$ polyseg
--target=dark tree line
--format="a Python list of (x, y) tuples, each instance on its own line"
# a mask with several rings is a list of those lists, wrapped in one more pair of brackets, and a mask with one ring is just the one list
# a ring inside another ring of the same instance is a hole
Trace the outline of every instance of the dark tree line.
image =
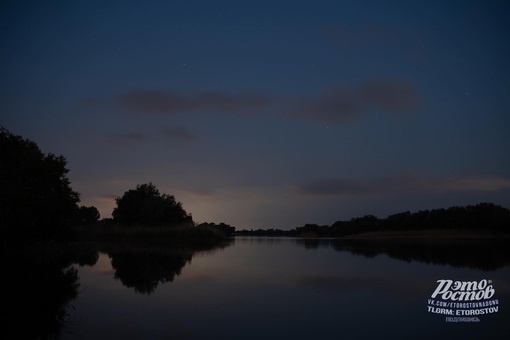
[(290, 230), (270, 229), (244, 230), (236, 231), (236, 235), (243, 236), (254, 236), (321, 237), (345, 237), (369, 232), (386, 231), (402, 232), (407, 231), (440, 230), (451, 230), (485, 232), (495, 234), (510, 234), (510, 210), (506, 208), (490, 203), (481, 203), (479, 204), (460, 207), (456, 206), (445, 209), (424, 210), (413, 213), (408, 211), (391, 215), (384, 219), (380, 219), (373, 215), (367, 215), (344, 221), (338, 221), (330, 225), (307, 224)]
[(329, 226), (321, 226), (314, 224), (308, 224), (302, 227), (296, 228), (297, 235), (306, 235), (336, 237), (343, 237), (367, 232), (382, 231), (410, 231), (433, 230), (447, 230), (480, 231), (498, 234), (506, 234), (510, 233), (510, 210), (500, 206), (490, 203), (481, 203), (476, 205), (470, 205), (462, 207), (457, 206), (446, 209), (439, 209), (419, 211), (414, 213), (408, 211), (391, 215), (384, 219), (380, 219), (372, 215), (367, 215), (363, 217), (354, 218), (348, 221), (338, 221)]
[(232, 226), (222, 222), (218, 224), (214, 223), (208, 223), (204, 222), (197, 225), (198, 228), (208, 228), (216, 231), (226, 236), (229, 236), (235, 233), (235, 227)]
[(272, 229), (241, 230), (236, 232), (235, 234), (241, 236), (254, 236), (275, 237), (293, 237), (297, 236), (297, 234), (296, 229), (288, 230), (283, 230), (271, 228)]

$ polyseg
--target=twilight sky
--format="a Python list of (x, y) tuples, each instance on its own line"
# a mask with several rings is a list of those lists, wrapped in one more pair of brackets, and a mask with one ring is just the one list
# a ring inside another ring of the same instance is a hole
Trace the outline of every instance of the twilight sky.
[(510, 26), (508, 1), (397, 1), (261, 1), (126, 1), (28, 1), (4, 0), (0, 2), (0, 125), (36, 142), (42, 150), (66, 156), (73, 189), (81, 193), (82, 205), (95, 205), (103, 217), (110, 217), (115, 198), (139, 184), (153, 182), (161, 192), (174, 195), (197, 222), (226, 222), (240, 229), (272, 228), (289, 229), (308, 223), (328, 224), (371, 213), (382, 218), (394, 213), (489, 202), (510, 208)]

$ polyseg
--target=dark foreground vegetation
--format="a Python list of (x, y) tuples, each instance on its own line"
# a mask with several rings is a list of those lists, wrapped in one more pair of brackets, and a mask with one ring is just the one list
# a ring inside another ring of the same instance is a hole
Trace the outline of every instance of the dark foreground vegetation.
[(12, 134), (0, 125), (0, 240), (2, 244), (27, 243), (54, 240), (63, 240), (69, 236), (69, 226), (73, 224), (80, 210), (77, 204), (79, 200), (79, 194), (72, 190), (69, 179), (67, 177), (66, 161), (64, 157), (51, 154), (44, 154), (34, 142)]

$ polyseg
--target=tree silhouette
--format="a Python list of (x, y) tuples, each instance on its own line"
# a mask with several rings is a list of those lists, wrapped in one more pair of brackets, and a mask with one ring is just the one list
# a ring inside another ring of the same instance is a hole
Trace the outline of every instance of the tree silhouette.
[(176, 276), (180, 275), (182, 269), (186, 264), (191, 262), (193, 252), (191, 249), (187, 251), (182, 251), (175, 249), (152, 247), (149, 245), (134, 247), (127, 244), (117, 246), (108, 252), (111, 259), (112, 266), (115, 270), (115, 279), (120, 279), (123, 285), (129, 288), (133, 288), (137, 293), (150, 294), (154, 292), (160, 283), (172, 282)]
[(77, 224), (80, 225), (86, 225), (97, 224), (99, 221), (100, 216), (99, 212), (96, 207), (92, 206), (88, 207), (84, 206), (81, 206), (78, 211), (77, 214)]
[(48, 240), (54, 240), (64, 237), (68, 232), (76, 213), (79, 194), (71, 189), (67, 176), (66, 159), (62, 156), (42, 153), (36, 143), (13, 134), (0, 125), (0, 242), (4, 244)]
[(135, 225), (152, 226), (193, 226), (192, 217), (182, 208), (182, 204), (176, 201), (174, 196), (159, 193), (158, 189), (151, 183), (136, 186), (136, 189), (132, 189), (125, 192), (123, 196), (116, 199), (117, 207), (113, 209), (112, 216), (115, 222), (119, 224), (131, 226)]

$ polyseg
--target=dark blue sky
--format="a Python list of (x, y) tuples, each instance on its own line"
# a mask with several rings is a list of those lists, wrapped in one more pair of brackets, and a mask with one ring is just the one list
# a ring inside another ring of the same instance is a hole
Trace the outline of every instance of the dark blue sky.
[(36, 141), (43, 151), (66, 155), (73, 188), (81, 193), (82, 204), (98, 206), (103, 218), (109, 216), (114, 206), (114, 198), (142, 183), (153, 182), (162, 192), (174, 195), (197, 221), (226, 222), (241, 228), (291, 228), (308, 223), (330, 224), (337, 220), (372, 214), (381, 217), (398, 212), (491, 202), (510, 208), (510, 94), (509, 3), (502, 1), (85, 1), (0, 1), (0, 123), (10, 131)]

